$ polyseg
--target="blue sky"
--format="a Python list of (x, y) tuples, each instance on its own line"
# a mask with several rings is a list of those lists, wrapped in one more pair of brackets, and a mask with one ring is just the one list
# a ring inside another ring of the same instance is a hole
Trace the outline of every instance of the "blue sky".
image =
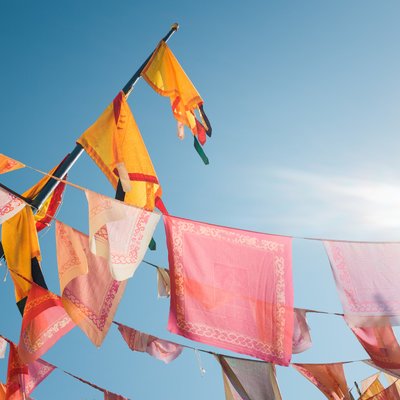
[[(176, 126), (167, 99), (159, 97), (141, 80), (128, 99), (164, 189), (164, 202), (172, 214), (218, 224), (270, 233), (354, 240), (398, 240), (400, 224), (400, 191), (399, 158), (400, 48), (399, 3), (395, 1), (269, 1), (135, 2), (131, 1), (9, 2), (0, 1), (0, 104), (2, 127), (0, 152), (43, 170), (49, 170), (74, 148), (74, 142), (100, 114), (176, 20), (182, 27), (168, 43), (206, 102), (205, 109), (213, 126), (213, 136), (205, 148), (211, 164), (205, 167), (192, 148), (190, 132), (182, 143), (175, 137)], [(211, 356), (201, 355), (207, 374), (201, 377), (195, 355), (189, 350), (168, 366), (144, 354), (131, 353), (113, 327), (100, 350), (95, 348), (77, 327), (55, 345), (44, 358), (62, 368), (133, 399), (224, 399), (221, 372)], [(330, 311), (342, 310), (322, 243), (295, 239), (293, 246), (295, 306)], [(115, 319), (145, 332), (185, 343), (189, 342), (166, 331), (169, 301), (157, 299), (155, 271), (143, 264), (129, 283)], [(366, 358), (366, 354), (339, 316), (309, 315), (314, 347), (292, 359), (296, 362), (322, 363)], [(34, 391), (34, 399), (100, 399), (102, 395), (57, 371)], [(284, 399), (323, 399), (323, 395), (291, 368), (278, 368), (278, 379)], [(88, 156), (83, 154), (69, 175), (71, 181), (113, 197), (111, 186)], [(21, 319), (15, 306), (11, 279), (0, 287), (1, 310), (0, 333), (18, 341)], [(87, 208), (84, 194), (68, 187), (58, 219), (87, 233)], [(44, 273), (51, 289), (59, 294), (53, 227), (40, 238)], [(41, 177), (26, 169), (1, 176), (1, 182), (21, 192)], [(156, 232), (158, 250), (146, 255), (147, 260), (167, 267), (167, 255), (162, 224)], [(358, 363), (345, 365), (349, 385), (374, 372), (371, 368)], [(0, 379), (4, 381), (7, 362), (0, 360)]]

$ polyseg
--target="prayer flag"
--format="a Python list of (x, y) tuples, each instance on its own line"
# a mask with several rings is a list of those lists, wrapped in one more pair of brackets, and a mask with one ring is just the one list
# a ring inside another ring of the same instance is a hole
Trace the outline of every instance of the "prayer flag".
[(368, 327), (350, 327), (353, 332), (366, 351), (370, 356), (375, 365), (385, 369), (400, 369), (400, 347), (395, 336), (391, 325), (388, 323), (388, 325)]
[(106, 176), (116, 190), (120, 179), (125, 194), (124, 202), (152, 211), (158, 198), (161, 201), (161, 188), (151, 160), (145, 145), (125, 97), (124, 93), (120, 92), (99, 118), (77, 141), (86, 151)]
[(15, 286), (15, 292), (17, 303), (22, 312), (25, 305), (26, 297), (30, 291), (32, 281), (46, 288), (39, 262), (41, 258), (37, 233), (33, 214), (30, 207), (26, 207), (2, 224), (2, 243), (6, 261)]
[(132, 277), (143, 258), (150, 242), (155, 229), (160, 218), (159, 214), (129, 205), (117, 200), (87, 190), (85, 193), (88, 201), (89, 211), (89, 235), (90, 249), (95, 255), (103, 257), (107, 260), (110, 270), (112, 276), (115, 280), (122, 281)]
[(25, 202), (11, 193), (4, 189), (0, 187), (0, 225), (15, 215), (25, 207)]
[(140, 332), (134, 329), (118, 323), (118, 328), (122, 336), (132, 351), (146, 352), (150, 355), (166, 363), (169, 363), (179, 356), (184, 348), (181, 345), (158, 338), (157, 337)]
[(311, 337), (310, 334), (309, 329), (306, 318), (306, 314), (307, 310), (301, 309), (294, 309), (294, 321), (293, 336), (292, 353), (297, 354), (303, 352), (312, 347)]
[(364, 390), (362, 390), (362, 394), (359, 400), (365, 400), (369, 399), (373, 396), (383, 391), (385, 389), (384, 388), (379, 379), (379, 377), (376, 377), (370, 385)]
[(5, 358), (5, 354), (7, 347), (7, 342), (4, 338), (0, 337), (0, 357), (1, 359)]
[[(400, 244), (394, 243), (370, 243), (323, 241), (328, 255), (346, 317), (352, 319), (352, 323), (356, 326), (367, 326), (371, 324), (371, 317), (396, 317), (400, 316), (400, 269)], [(395, 323), (394, 319), (390, 320)]]
[(34, 361), (40, 357), (56, 343), (60, 338), (71, 330), (75, 325), (64, 309), (62, 302), (59, 296), (35, 284), (33, 284), (29, 293), (24, 312), (21, 329), (20, 340), (18, 346), (19, 355), (22, 362), (28, 364)]
[(171, 282), (171, 302), (168, 329), (172, 332), (200, 342), (245, 354), (282, 365), (288, 365), (291, 357), (293, 333), (293, 295), (291, 257), (291, 238), (246, 231), (202, 223), (170, 216), (164, 216), (169, 259)]
[(400, 395), (397, 389), (396, 384), (393, 384), (379, 393), (373, 396), (368, 398), (368, 400), (400, 400)]
[(224, 385), (226, 400), (281, 400), (281, 396), (276, 378), (275, 368), (273, 364), (257, 361), (241, 359), (219, 355), (216, 357), (222, 368)]
[(126, 283), (117, 281), (112, 278), (107, 262), (103, 257), (94, 256), (89, 248), (89, 240), (88, 236), (56, 220), (56, 241), (58, 268), (63, 305), (72, 319), (83, 331), (96, 346), (100, 346), (107, 333), (125, 289)]
[(25, 167), (25, 165), (20, 162), (2, 154), (0, 154), (0, 174), (6, 173), (9, 172)]
[(360, 385), (361, 387), (361, 393), (363, 394), (378, 377), (379, 379), (380, 373), (381, 372), (378, 372), (373, 375), (362, 380)]
[[(189, 127), (202, 145), (206, 142), (206, 134), (211, 135), (211, 127), (203, 109), (203, 100), (166, 43), (161, 41), (143, 71), (142, 76), (151, 87), (159, 94), (170, 98), (173, 114), (178, 122), (178, 136), (182, 139), (184, 135), (183, 130), (183, 124)], [(194, 112), (197, 109), (201, 113), (202, 124), (196, 117)]]
[(6, 392), (6, 400), (25, 400), (32, 392), (56, 367), (43, 360), (39, 359), (29, 364), (24, 364), (18, 354), (18, 350), (14, 343), (10, 343), (10, 350), (9, 354), (7, 375)]
[(158, 297), (169, 297), (170, 295), (170, 280), (169, 271), (163, 268), (161, 268), (157, 267), (157, 281), (158, 293)]
[(344, 373), (343, 365), (342, 363), (322, 364), (303, 364), (293, 363), (292, 366), (312, 383), (330, 400), (350, 400), (349, 390), (347, 384)]

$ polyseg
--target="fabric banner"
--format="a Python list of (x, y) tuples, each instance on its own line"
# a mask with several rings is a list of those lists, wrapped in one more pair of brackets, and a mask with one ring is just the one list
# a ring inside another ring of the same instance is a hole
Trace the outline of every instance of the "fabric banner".
[(374, 383), (375, 380), (379, 378), (380, 374), (380, 372), (378, 372), (371, 376), (364, 379), (360, 382), (361, 392), (363, 395), (369, 387)]
[(61, 298), (53, 293), (35, 284), (33, 284), (29, 293), (24, 312), (21, 329), (20, 340), (18, 346), (19, 355), (22, 362), (28, 364), (34, 361), (40, 357), (54, 345), (60, 338), (71, 330), (75, 325), (64, 309)]
[(124, 202), (152, 211), (155, 206), (156, 199), (161, 197), (161, 188), (150, 157), (125, 97), (124, 93), (120, 92), (95, 123), (87, 130), (83, 134), (77, 142), (81, 145), (106, 176), (116, 190), (117, 189), (119, 178), (125, 195)]
[(178, 357), (181, 353), (183, 349), (181, 345), (158, 338), (157, 337), (140, 332), (134, 329), (118, 323), (118, 328), (122, 336), (132, 351), (146, 352), (150, 355), (166, 363), (169, 363)]
[(14, 282), (17, 303), (27, 296), (31, 287), (30, 281), (35, 281), (34, 267), (36, 271), (41, 273), (39, 263), (41, 257), (34, 217), (30, 207), (26, 207), (2, 224), (2, 243), (7, 264), (12, 278)]
[(89, 249), (89, 240), (88, 236), (56, 220), (56, 241), (58, 268), (63, 305), (72, 319), (83, 331), (96, 346), (100, 346), (104, 339), (109, 329), (121, 298), (125, 290), (126, 282), (120, 282), (113, 279), (106, 260), (102, 257), (95, 256)]
[(292, 353), (297, 354), (305, 351), (312, 347), (312, 343), (308, 325), (307, 323), (306, 316), (307, 310), (301, 309), (294, 309), (294, 323), (293, 334)]
[(0, 337), (0, 357), (1, 359), (5, 358), (5, 354), (7, 347), (7, 342), (4, 338)]
[(216, 357), (222, 368), (224, 385), (226, 400), (281, 400), (281, 396), (276, 378), (275, 368), (273, 364), (263, 362), (234, 358), (220, 355)]
[(400, 369), (400, 347), (395, 336), (391, 325), (388, 324), (384, 326), (361, 328), (351, 327), (351, 329), (357, 338), (371, 358), (375, 365), (385, 369)]
[(349, 393), (342, 363), (322, 364), (305, 364), (293, 363), (292, 366), (318, 388), (329, 400), (350, 400), (351, 398)]
[(196, 341), (252, 356), (281, 365), (288, 365), (291, 357), (293, 333), (293, 294), (291, 260), (291, 238), (257, 233), (212, 225), (164, 215), (171, 279), (171, 302), (168, 329), (172, 332)]
[(164, 297), (166, 298), (170, 296), (170, 280), (169, 271), (166, 269), (157, 267), (157, 282), (158, 296), (159, 298)]
[(379, 377), (376, 377), (365, 390), (362, 390), (362, 394), (359, 400), (366, 400), (372, 397), (373, 396), (378, 394), (384, 390), (384, 386), (382, 384), (379, 379)]
[[(211, 134), (211, 128), (202, 108), (203, 101), (196, 89), (165, 42), (161, 41), (141, 74), (148, 84), (159, 94), (170, 98), (173, 114), (178, 122), (178, 135), (182, 140), (184, 135), (182, 124), (188, 126), (202, 145), (206, 142), (206, 133)], [(199, 110), (202, 118), (202, 123), (199, 122), (194, 112), (197, 108)]]
[(56, 367), (48, 363), (43, 360), (39, 359), (29, 364), (24, 364), (19, 356), (17, 347), (12, 343), (10, 343), (10, 348), (8, 364), (6, 390), (6, 400), (25, 400), (32, 392)]
[[(353, 242), (323, 241), (328, 255), (345, 315), (353, 320), (352, 324), (359, 327), (371, 325), (374, 320), (369, 318), (382, 316), (393, 317), (400, 316), (400, 273), (400, 244), (394, 243), (365, 243)], [(398, 323), (398, 319), (394, 318), (391, 322)], [(374, 321), (379, 322), (379, 318)]]
[(395, 384), (390, 385), (390, 386), (379, 393), (369, 398), (368, 400), (400, 400), (400, 395)]
[(6, 221), (11, 218), (24, 208), (27, 205), (24, 201), (2, 188), (0, 188), (0, 225)]
[(2, 154), (0, 154), (0, 174), (1, 174), (13, 171), (25, 167), (25, 165), (20, 162)]
[(91, 251), (98, 256), (104, 257), (108, 262), (111, 274), (115, 280), (122, 281), (132, 277), (143, 258), (150, 242), (155, 229), (160, 218), (159, 214), (129, 205), (122, 202), (99, 194), (91, 191), (85, 191), (88, 202), (89, 212), (89, 238)]

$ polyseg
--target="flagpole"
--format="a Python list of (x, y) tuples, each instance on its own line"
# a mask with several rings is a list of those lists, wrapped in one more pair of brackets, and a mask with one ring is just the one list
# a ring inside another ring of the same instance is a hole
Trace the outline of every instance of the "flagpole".
[[(72, 152), (68, 154), (55, 171), (53, 175), (58, 178), (63, 179), (84, 151), (83, 147), (79, 144), (76, 145)], [(31, 203), (35, 209), (39, 209), (61, 181), (52, 178), (46, 183), (42, 189)], [(140, 77), (143, 70), (152, 56), (155, 50), (154, 50), (143, 63), (122, 89), (122, 90), (127, 98)], [(174, 23), (167, 34), (162, 39), (162, 41), (167, 42), (175, 32), (179, 29), (179, 23)]]

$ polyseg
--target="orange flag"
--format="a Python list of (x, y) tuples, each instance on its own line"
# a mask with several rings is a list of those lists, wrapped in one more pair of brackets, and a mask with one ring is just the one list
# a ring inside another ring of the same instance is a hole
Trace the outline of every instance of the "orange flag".
[(125, 196), (124, 201), (135, 206), (152, 211), (157, 201), (161, 196), (161, 188), (151, 160), (141, 135), (123, 92), (120, 92), (99, 118), (77, 141), (96, 163), (116, 190), (120, 179)]
[[(192, 132), (202, 145), (206, 142), (206, 134), (211, 136), (211, 127), (203, 109), (203, 100), (177, 60), (172, 52), (164, 41), (161, 41), (142, 73), (142, 76), (151, 87), (158, 93), (163, 96), (170, 97), (171, 104), (173, 113), (178, 122), (178, 136), (183, 139), (183, 125), (188, 126)], [(202, 120), (202, 123), (196, 118), (195, 113), (196, 108), (199, 112)]]
[(0, 174), (6, 173), (12, 171), (25, 167), (25, 165), (18, 161), (6, 156), (2, 154), (0, 154)]

